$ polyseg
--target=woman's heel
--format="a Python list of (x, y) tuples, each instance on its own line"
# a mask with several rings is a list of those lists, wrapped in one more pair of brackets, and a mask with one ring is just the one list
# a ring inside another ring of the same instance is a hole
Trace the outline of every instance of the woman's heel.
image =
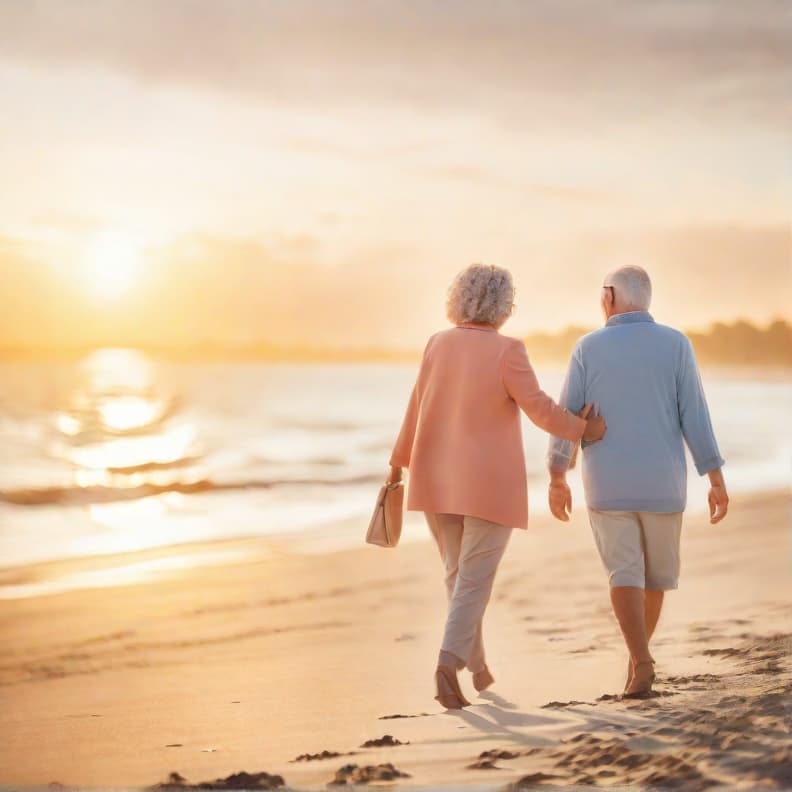
[(491, 686), (495, 680), (486, 664), (483, 670), (473, 673), (472, 679), (475, 689), (480, 692)]
[(435, 675), (435, 680), (438, 694), (434, 697), (447, 709), (460, 709), (471, 704), (464, 696), (459, 686), (457, 676), (455, 671), (447, 666), (439, 665), (436, 670)]

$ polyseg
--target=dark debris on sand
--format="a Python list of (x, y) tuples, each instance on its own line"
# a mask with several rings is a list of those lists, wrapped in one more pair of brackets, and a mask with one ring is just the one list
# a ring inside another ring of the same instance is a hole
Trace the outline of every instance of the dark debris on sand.
[(155, 790), (173, 790), (196, 789), (219, 790), (273, 790), (284, 786), (285, 782), (282, 776), (265, 772), (249, 773), (242, 771), (220, 779), (192, 784), (188, 783), (186, 778), (175, 772), (170, 773), (167, 781), (159, 783), (149, 788)]
[(366, 784), (374, 782), (391, 781), (401, 778), (410, 778), (410, 775), (399, 770), (391, 763), (378, 764), (380, 765), (359, 766), (355, 764), (348, 764), (338, 770), (329, 785)]
[(312, 754), (308, 753), (302, 754), (290, 761), (293, 763), (298, 762), (319, 761), (338, 757), (346, 755), (354, 755), (351, 753), (343, 753), (325, 750), (321, 751), (322, 752)]
[(523, 752), (513, 751), (502, 749), (490, 749), (479, 754), (479, 759), (488, 759), (493, 760), (498, 759), (509, 760), (517, 758), (522, 755), (529, 755), (532, 751)]
[(675, 691), (653, 689), (647, 692), (627, 695), (623, 694), (604, 694), (596, 698), (595, 702), (605, 702), (609, 701), (618, 702), (645, 701), (678, 695)]
[(479, 759), (471, 764), (466, 766), (466, 769), (481, 770), (499, 770), (503, 768), (496, 766), (493, 759)]
[(481, 770), (499, 770), (505, 769), (495, 764), (496, 760), (512, 760), (520, 757), (529, 756), (541, 750), (537, 748), (532, 748), (522, 751), (513, 751), (505, 749), (492, 749), (481, 752), (477, 760), (471, 764), (466, 766), (466, 769)]
[(384, 747), (392, 747), (409, 744), (401, 741), (391, 735), (385, 734), (384, 737), (367, 740), (359, 747), (363, 748)]
[(424, 717), (431, 717), (434, 715), (431, 713), (424, 713), (412, 714), (396, 714), (381, 716), (377, 719), (383, 720), (396, 719), (402, 719)]
[(548, 781), (552, 781), (559, 778), (558, 776), (541, 772), (536, 772), (522, 777), (515, 782), (507, 786), (506, 790), (517, 792), (519, 790), (528, 789), (538, 784)]

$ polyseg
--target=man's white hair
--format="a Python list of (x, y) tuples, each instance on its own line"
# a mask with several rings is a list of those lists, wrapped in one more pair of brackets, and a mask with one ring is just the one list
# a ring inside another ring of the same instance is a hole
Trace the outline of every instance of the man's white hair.
[(606, 282), (607, 286), (613, 286), (616, 298), (627, 307), (637, 310), (645, 311), (649, 309), (651, 303), (652, 291), (651, 281), (647, 272), (639, 266), (625, 266), (611, 272)]

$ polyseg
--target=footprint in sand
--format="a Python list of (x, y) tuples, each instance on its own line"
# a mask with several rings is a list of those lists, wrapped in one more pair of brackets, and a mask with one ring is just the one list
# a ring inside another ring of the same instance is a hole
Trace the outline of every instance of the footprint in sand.
[(507, 790), (516, 792), (519, 790), (530, 789), (537, 784), (559, 778), (559, 776), (541, 772), (537, 772), (532, 774), (524, 776), (506, 787)]
[(502, 749), (491, 749), (482, 752), (479, 756), (479, 760), (497, 760), (495, 759), (509, 760), (517, 758), (522, 755), (528, 755)]
[(729, 647), (724, 648), (705, 649), (702, 653), (705, 656), (711, 656), (734, 657), (746, 656), (750, 653), (749, 649)]
[(336, 772), (334, 779), (328, 782), (328, 786), (353, 784), (367, 784), (375, 782), (391, 781), (400, 778), (410, 778), (410, 775), (399, 770), (391, 763), (378, 764), (380, 765), (360, 766), (353, 764), (345, 765)]
[(285, 782), (282, 776), (262, 772), (254, 773), (240, 772), (232, 774), (226, 777), (194, 784), (189, 784), (186, 778), (174, 771), (169, 774), (168, 779), (149, 788), (153, 790), (180, 790), (191, 789), (214, 790), (273, 790), (284, 786)]
[(495, 765), (495, 760), (511, 760), (523, 757), (531, 756), (540, 752), (542, 749), (538, 747), (533, 747), (528, 749), (520, 751), (513, 751), (505, 749), (494, 749), (486, 750), (480, 753), (476, 762), (468, 766), (469, 769), (504, 769)]
[(392, 747), (409, 744), (401, 741), (391, 735), (385, 734), (384, 737), (367, 740), (359, 747), (363, 748), (384, 747)]
[(559, 709), (568, 707), (572, 706), (576, 706), (585, 705), (587, 702), (573, 700), (566, 702), (556, 701), (552, 701), (542, 706), (541, 708), (546, 709)]
[(492, 759), (479, 759), (473, 763), (466, 766), (466, 769), (481, 770), (499, 770), (504, 769), (497, 766)]
[(291, 761), (293, 763), (297, 762), (318, 761), (334, 758), (347, 755), (353, 755), (353, 753), (343, 753), (325, 750), (321, 751), (322, 752), (312, 754), (308, 753), (301, 754)]

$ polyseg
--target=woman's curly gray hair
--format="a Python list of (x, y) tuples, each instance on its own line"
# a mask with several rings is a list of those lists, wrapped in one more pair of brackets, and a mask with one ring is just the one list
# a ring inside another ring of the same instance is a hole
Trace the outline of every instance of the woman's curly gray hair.
[(476, 263), (470, 265), (456, 276), (448, 291), (446, 306), (447, 315), (450, 321), (456, 324), (465, 322), (486, 323), (499, 328), (513, 312), (514, 288), (511, 273), (507, 270), (496, 266)]

